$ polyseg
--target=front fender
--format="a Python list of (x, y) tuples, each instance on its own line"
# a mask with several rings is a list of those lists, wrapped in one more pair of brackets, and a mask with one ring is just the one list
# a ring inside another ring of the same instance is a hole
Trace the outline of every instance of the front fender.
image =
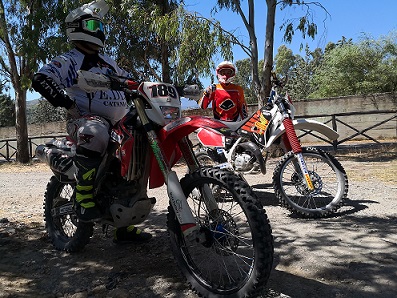
[[(220, 121), (212, 118), (200, 116), (186, 116), (172, 122), (163, 127), (158, 133), (158, 137), (166, 157), (171, 167), (180, 159), (181, 155), (178, 144), (181, 139), (200, 128), (210, 128), (228, 137), (236, 136), (237, 134)], [(152, 165), (149, 186), (151, 188), (159, 187), (165, 183), (157, 162), (153, 159)]]
[[(336, 140), (339, 136), (339, 134), (334, 130), (328, 126), (318, 121), (310, 119), (297, 119), (293, 120), (293, 125), (295, 129), (295, 131), (300, 130), (306, 130), (315, 131), (323, 135), (329, 139), (332, 140)], [(270, 137), (266, 145), (266, 148), (270, 147), (273, 143), (276, 140), (282, 135), (285, 133), (285, 129), (283, 124), (281, 124), (281, 126), (275, 130), (273, 134)]]
[(163, 128), (160, 133), (163, 138), (163, 142), (167, 142), (172, 139), (178, 141), (184, 137), (188, 135), (194, 131), (201, 128), (209, 128), (215, 130), (220, 133), (228, 137), (238, 136), (237, 134), (225, 124), (221, 121), (217, 120), (213, 118), (202, 116), (187, 116), (179, 119), (170, 123)]

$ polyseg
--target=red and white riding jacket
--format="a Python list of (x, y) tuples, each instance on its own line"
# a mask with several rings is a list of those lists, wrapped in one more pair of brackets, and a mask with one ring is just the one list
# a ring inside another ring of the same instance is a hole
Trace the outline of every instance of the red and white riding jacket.
[(244, 96), (244, 92), (241, 86), (232, 83), (226, 84), (217, 83), (214, 91), (209, 95), (205, 92), (201, 99), (200, 99), (198, 103), (201, 108), (206, 109), (211, 103), (213, 111), (214, 118), (225, 121), (237, 121), (246, 118), (248, 115), (247, 105)]

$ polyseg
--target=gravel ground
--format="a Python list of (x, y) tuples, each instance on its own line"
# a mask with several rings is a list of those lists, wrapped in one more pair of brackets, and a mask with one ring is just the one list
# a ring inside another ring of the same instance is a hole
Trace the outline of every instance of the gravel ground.
[[(346, 206), (342, 207), (335, 216), (324, 219), (303, 219), (294, 217), (285, 209), (280, 207), (274, 197), (271, 185), (271, 173), (277, 160), (269, 160), (267, 175), (251, 175), (246, 177), (264, 205), (272, 227), (275, 240), (275, 252), (274, 267), (263, 297), (397, 297), (397, 155), (395, 145), (392, 153), (380, 155), (376, 152), (337, 157), (347, 171), (349, 178), (349, 199)], [(164, 187), (152, 192), (158, 201), (153, 212), (141, 227), (153, 234), (153, 238), (149, 243), (138, 245), (116, 246), (111, 241), (112, 233), (103, 234), (100, 228), (96, 228), (93, 238), (81, 253), (72, 254), (56, 251), (47, 238), (42, 217), (43, 194), (51, 173), (42, 163), (28, 166), (2, 164), (0, 171), (0, 297), (178, 297), (197, 298), (185, 282), (174, 261), (169, 246), (165, 222), (167, 202)], [(184, 171), (182, 166), (176, 169), (180, 176)]]

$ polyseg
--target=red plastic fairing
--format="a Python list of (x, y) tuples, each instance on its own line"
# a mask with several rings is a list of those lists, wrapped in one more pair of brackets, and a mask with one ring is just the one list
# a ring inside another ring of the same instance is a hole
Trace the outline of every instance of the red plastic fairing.
[[(226, 125), (219, 121), (212, 118), (200, 116), (189, 116), (187, 117), (183, 117), (168, 124), (159, 131), (158, 137), (164, 151), (164, 153), (171, 167), (179, 160), (182, 155), (179, 149), (178, 142), (180, 140), (194, 131), (200, 128), (211, 128), (227, 136), (234, 136), (236, 133), (229, 129)], [(161, 187), (164, 183), (164, 178), (157, 163), (152, 153), (152, 159), (150, 177), (149, 188)]]
[(200, 142), (206, 147), (224, 147), (225, 145), (225, 139), (223, 135), (211, 129), (206, 128), (204, 129), (199, 129), (201, 130), (197, 133), (197, 137)]

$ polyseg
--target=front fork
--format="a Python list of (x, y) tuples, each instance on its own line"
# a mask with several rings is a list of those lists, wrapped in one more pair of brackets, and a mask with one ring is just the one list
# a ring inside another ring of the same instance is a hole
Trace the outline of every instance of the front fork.
[[(133, 99), (138, 114), (147, 134), (149, 143), (152, 149), (167, 186), (167, 191), (170, 201), (170, 203), (174, 210), (182, 231), (185, 237), (195, 237), (199, 231), (200, 226), (197, 224), (195, 219), (187, 202), (187, 200), (175, 171), (172, 171), (165, 154), (164, 151), (160, 145), (157, 135), (152, 128), (149, 120), (144, 110), (144, 106), (141, 99), (139, 97)], [(180, 148), (184, 154), (184, 156), (191, 172), (200, 168), (191, 146), (189, 145), (189, 141), (186, 136), (179, 143)], [(210, 189), (208, 186), (203, 189), (204, 197), (209, 198), (204, 200), (209, 210), (217, 208), (217, 206)]]
[(288, 151), (292, 150), (295, 156), (297, 162), (294, 162), (296, 172), (299, 168), (305, 179), (306, 184), (309, 190), (312, 191), (314, 190), (313, 182), (312, 181), (304, 159), (303, 157), (302, 150), (300, 143), (295, 131), (293, 124), (292, 119), (288, 117), (283, 119), (283, 124), (286, 132), (283, 136), (283, 141), (285, 146)]
[[(183, 137), (178, 143), (180, 149), (187, 165), (190, 173), (195, 171), (200, 170), (200, 165), (193, 150), (193, 147), (190, 140), (186, 137)], [(208, 184), (204, 184), (201, 189), (201, 194), (203, 201), (206, 206), (207, 210), (211, 211), (218, 209), (218, 205)]]

